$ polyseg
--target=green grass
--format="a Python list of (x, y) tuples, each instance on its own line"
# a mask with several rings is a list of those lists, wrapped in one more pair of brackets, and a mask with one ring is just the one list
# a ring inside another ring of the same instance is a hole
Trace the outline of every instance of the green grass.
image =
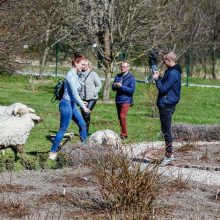
[[(215, 85), (220, 86), (220, 80), (208, 79), (197, 78), (193, 77), (189, 77), (189, 84), (192, 84), (190, 83), (194, 84), (209, 85)], [(183, 77), (182, 82), (185, 83), (186, 83), (186, 77)]]
[[(49, 83), (42, 83), (37, 85), (31, 86), (28, 76), (8, 75), (0, 74), (0, 105), (9, 105), (16, 102), (20, 102), (25, 104), (36, 110), (36, 113), (42, 117), (44, 121), (33, 128), (25, 146), (25, 152), (34, 153), (50, 151), (51, 143), (45, 136), (58, 130), (59, 124), (59, 118), (58, 103), (51, 103), (53, 88), (57, 79), (47, 78), (50, 79)], [(212, 88), (190, 87), (183, 86), (181, 100), (177, 107), (176, 111), (173, 118), (173, 122), (178, 122), (196, 124), (220, 124), (219, 110), (220, 108), (220, 101), (219, 97), (220, 89)], [(128, 116), (128, 124), (129, 138), (125, 142), (134, 142), (152, 140), (157, 140), (160, 129), (160, 123), (158, 117), (152, 117), (153, 112), (150, 106), (150, 101), (154, 101), (156, 97), (156, 90), (154, 86), (145, 84), (138, 83), (134, 97), (134, 106), (130, 110)], [(95, 107), (91, 116), (91, 133), (103, 129), (110, 129), (119, 133), (119, 126), (114, 103), (114, 92), (111, 92), (110, 97), (111, 95), (112, 104), (104, 104), (100, 101)], [(69, 130), (77, 133), (78, 129), (74, 123), (71, 123)], [(75, 142), (79, 141), (78, 137), (76, 137), (71, 141)]]

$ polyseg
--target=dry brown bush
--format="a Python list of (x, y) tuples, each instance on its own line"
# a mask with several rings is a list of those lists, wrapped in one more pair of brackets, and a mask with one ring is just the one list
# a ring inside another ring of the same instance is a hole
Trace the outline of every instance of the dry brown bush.
[(10, 218), (21, 218), (27, 215), (28, 213), (28, 211), (25, 205), (19, 202), (20, 201), (15, 202), (9, 201), (11, 202), (0, 202), (0, 206), (1, 214)]
[(172, 127), (172, 132), (175, 139), (175, 140), (180, 141), (203, 141), (220, 140), (220, 126), (218, 125), (198, 125), (180, 124), (174, 124)]
[(105, 202), (106, 212), (110, 219), (148, 219), (152, 216), (153, 210), (153, 203), (157, 195), (157, 190), (159, 181), (159, 177), (157, 173), (158, 165), (156, 164), (152, 164), (148, 166), (143, 170), (141, 167), (141, 163), (135, 163), (130, 160), (124, 152), (116, 151), (108, 149), (110, 150), (102, 155), (100, 155), (96, 158), (92, 160), (91, 166), (98, 181), (100, 186), (100, 192)]

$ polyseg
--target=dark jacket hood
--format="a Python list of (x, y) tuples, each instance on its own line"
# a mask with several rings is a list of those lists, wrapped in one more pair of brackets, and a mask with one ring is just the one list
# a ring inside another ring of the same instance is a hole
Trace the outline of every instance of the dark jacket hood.
[(181, 68), (179, 64), (177, 64), (173, 66), (168, 68), (168, 70), (174, 69), (180, 72), (181, 74), (182, 72)]

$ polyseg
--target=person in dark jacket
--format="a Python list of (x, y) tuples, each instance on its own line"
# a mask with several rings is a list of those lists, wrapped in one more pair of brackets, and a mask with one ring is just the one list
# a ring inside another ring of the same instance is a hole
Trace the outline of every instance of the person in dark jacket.
[(158, 95), (157, 102), (157, 106), (159, 110), (161, 126), (161, 129), (164, 136), (165, 140), (166, 147), (165, 156), (162, 162), (162, 166), (163, 165), (173, 164), (172, 163), (174, 159), (173, 154), (173, 148), (172, 144), (173, 138), (171, 132), (171, 128), (172, 116), (175, 110), (175, 108), (180, 99), (181, 85), (181, 72), (182, 72), (180, 67), (179, 64), (176, 64), (176, 56), (174, 52), (170, 52), (166, 54), (165, 54), (163, 58), (164, 64), (166, 65), (167, 69), (165, 72), (163, 77), (160, 77), (158, 70), (154, 73), (153, 78), (154, 78), (156, 82), (156, 86), (159, 92)]
[(148, 77), (147, 76), (145, 82), (150, 83), (155, 83), (154, 79), (153, 78), (154, 71), (157, 71), (158, 69), (158, 59), (159, 51), (157, 47), (155, 47), (151, 49), (149, 53), (149, 67), (150, 73)]
[(116, 97), (115, 99), (118, 117), (120, 124), (121, 129), (121, 133), (120, 135), (121, 139), (124, 139), (128, 137), (127, 126), (126, 118), (128, 113), (129, 107), (133, 105), (133, 96), (135, 89), (135, 78), (129, 70), (130, 68), (130, 64), (126, 61), (124, 61), (121, 65), (121, 73), (116, 75), (116, 76), (112, 85), (112, 90), (117, 92), (116, 93)]

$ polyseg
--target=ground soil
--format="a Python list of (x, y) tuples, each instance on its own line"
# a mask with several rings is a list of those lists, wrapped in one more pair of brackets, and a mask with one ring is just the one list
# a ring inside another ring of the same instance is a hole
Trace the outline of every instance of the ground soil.
[[(101, 195), (99, 185), (90, 168), (79, 165), (77, 166), (53, 170), (31, 171), (25, 171), (9, 173), (0, 173), (0, 219), (81, 219), (96, 219), (94, 220), (108, 219), (105, 209), (105, 205)], [(220, 186), (216, 184), (209, 185), (187, 179), (180, 176), (177, 178), (166, 177), (162, 177), (159, 192), (153, 206), (153, 219), (220, 219)], [(189, 164), (193, 165), (219, 167), (220, 165), (220, 143), (200, 144), (196, 144), (188, 143), (178, 148), (175, 153), (176, 160), (175, 165)], [(160, 151), (154, 151), (155, 157), (161, 157)], [(214, 173), (220, 174), (220, 170)]]

